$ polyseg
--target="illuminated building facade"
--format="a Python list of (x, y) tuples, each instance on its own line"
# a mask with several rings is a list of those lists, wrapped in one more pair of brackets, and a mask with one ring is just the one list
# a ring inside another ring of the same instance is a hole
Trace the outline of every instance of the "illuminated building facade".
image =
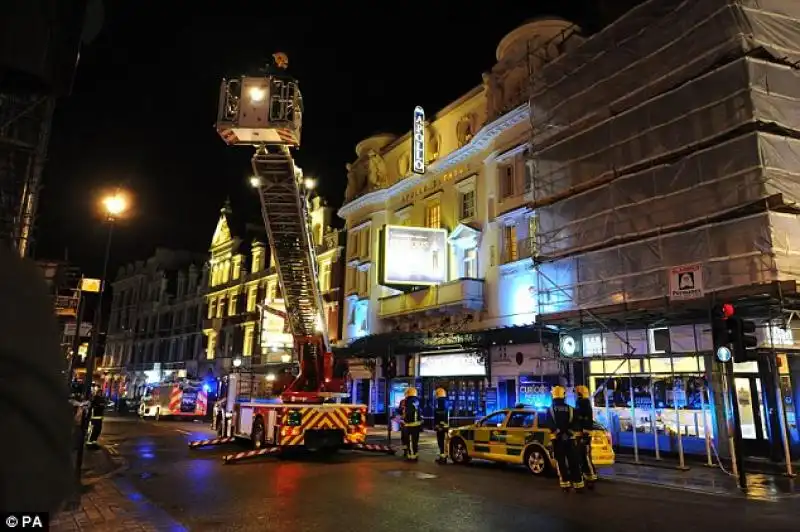
[[(338, 214), (346, 221), (347, 237), (343, 339), (351, 344), (368, 336), (387, 333), (476, 331), (534, 324), (536, 308), (531, 275), (531, 231), (536, 219), (519, 193), (530, 188), (530, 174), (523, 155), (528, 142), (529, 118), (527, 107), (527, 44), (533, 40), (547, 40), (571, 27), (570, 23), (554, 18), (527, 23), (508, 34), (497, 47), (497, 63), (483, 77), (483, 82), (426, 120), (423, 108), (409, 109), (409, 132), (401, 136), (380, 133), (357, 144), (355, 161), (347, 165), (348, 181), (344, 204)], [(520, 384), (558, 373), (558, 363), (536, 343), (487, 346), (482, 352), (457, 348), (396, 357), (397, 375), (389, 389), (389, 406), (396, 406), (406, 386), (418, 386), (426, 418), (434, 387), (445, 386), (454, 405), (451, 415), (467, 422), (491, 409), (515, 404)], [(368, 403), (373, 414), (384, 412), (384, 386), (381, 370), (370, 364), (351, 363), (354, 401)]]
[(121, 395), (137, 398), (142, 395), (146, 385), (175, 377), (198, 378), (198, 363), (203, 352), (203, 337), (201, 329), (207, 273), (205, 256), (188, 252), (157, 248), (152, 258), (121, 267), (112, 285), (112, 295), (105, 351), (96, 368), (104, 389), (110, 396)]
[[(209, 275), (203, 329), (206, 341), (202, 374), (219, 377), (231, 371), (234, 359), (240, 359), (242, 370), (291, 371), (296, 367), (291, 335), (283, 316), (285, 309), (275, 268), (271, 263), (263, 222), (248, 224), (239, 222), (228, 203), (221, 212), (210, 248)], [(315, 244), (320, 287), (324, 302), (329, 336), (333, 344), (340, 339), (340, 305), (343, 274), (344, 233), (331, 227), (334, 211), (317, 195), (308, 199), (312, 237)]]

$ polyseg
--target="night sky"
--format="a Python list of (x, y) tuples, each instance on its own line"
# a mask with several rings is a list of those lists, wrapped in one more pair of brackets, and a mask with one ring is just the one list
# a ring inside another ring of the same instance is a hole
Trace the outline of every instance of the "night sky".
[[(299, 79), (305, 105), (303, 144), (294, 156), (306, 174), (319, 177), (319, 191), (335, 207), (340, 206), (346, 180), (345, 163), (353, 161), (356, 142), (380, 130), (400, 134), (410, 129), (413, 106), (422, 105), (430, 115), (481, 82), (481, 73), (493, 66), (495, 49), (501, 37), (527, 20), (543, 14), (556, 14), (593, 28), (610, 16), (589, 0), (475, 2), (476, 10), (465, 9), (469, 3), (439, 2), (384, 3), (380, 2), (202, 2), (183, 0), (145, 0), (132, 2), (106, 2), (104, 27), (99, 36), (82, 50), (72, 95), (59, 103), (54, 121), (37, 228), (36, 258), (62, 258), (68, 248), (70, 261), (84, 268), (87, 275), (100, 275), (106, 230), (98, 213), (98, 196), (121, 185), (134, 197), (134, 209), (115, 231), (111, 261), (112, 274), (121, 263), (149, 257), (157, 245), (206, 252), (222, 205), (228, 196), (238, 214), (259, 222), (258, 200), (247, 184), (251, 149), (226, 147), (213, 130), (220, 79), (259, 67), (275, 50), (288, 53), (291, 73)], [(334, 10), (332, 3), (348, 8)]]

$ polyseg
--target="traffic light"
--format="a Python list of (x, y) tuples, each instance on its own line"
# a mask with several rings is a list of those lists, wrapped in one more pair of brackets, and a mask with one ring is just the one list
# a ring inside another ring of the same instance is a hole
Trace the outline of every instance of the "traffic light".
[(712, 335), (715, 352), (720, 347), (727, 346), (731, 341), (729, 330), (728, 319), (733, 316), (734, 310), (732, 304), (725, 304), (723, 305), (717, 305), (712, 312)]
[(756, 328), (755, 324), (751, 321), (742, 319), (738, 317), (734, 317), (728, 320), (729, 332), (733, 349), (733, 356), (734, 362), (739, 363), (758, 360), (757, 353), (753, 350), (758, 344), (757, 338), (754, 335)]

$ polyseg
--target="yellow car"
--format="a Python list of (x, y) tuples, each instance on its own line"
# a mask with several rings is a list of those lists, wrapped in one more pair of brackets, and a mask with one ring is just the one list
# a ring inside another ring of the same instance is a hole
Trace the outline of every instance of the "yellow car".
[[(525, 465), (535, 475), (543, 475), (555, 470), (556, 465), (551, 444), (551, 434), (547, 427), (549, 410), (521, 409), (516, 408), (494, 412), (474, 424), (448, 430), (447, 447), (450, 459), (456, 464), (467, 464), (472, 458), (492, 461)], [(613, 465), (615, 458), (610, 434), (596, 422), (592, 434), (592, 457), (596, 467)]]

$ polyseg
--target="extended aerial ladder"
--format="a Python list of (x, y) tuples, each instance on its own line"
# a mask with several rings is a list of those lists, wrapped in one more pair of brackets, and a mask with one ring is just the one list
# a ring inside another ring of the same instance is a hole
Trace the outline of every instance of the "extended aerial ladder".
[(318, 402), (342, 392), (342, 380), (333, 377), (333, 358), (326, 329), (321, 295), (319, 290), (315, 247), (311, 237), (307, 191), (301, 171), (295, 167), (289, 148), (299, 148), (303, 109), (302, 98), (297, 81), (285, 73), (285, 66), (289, 62), (284, 57), (276, 57), (275, 65), (264, 76), (252, 77), (246, 76), (222, 81), (217, 130), (228, 145), (247, 145), (257, 147), (252, 162), (268, 237), (286, 307), (286, 314), (300, 365), (300, 373), (281, 395), (284, 402)]

